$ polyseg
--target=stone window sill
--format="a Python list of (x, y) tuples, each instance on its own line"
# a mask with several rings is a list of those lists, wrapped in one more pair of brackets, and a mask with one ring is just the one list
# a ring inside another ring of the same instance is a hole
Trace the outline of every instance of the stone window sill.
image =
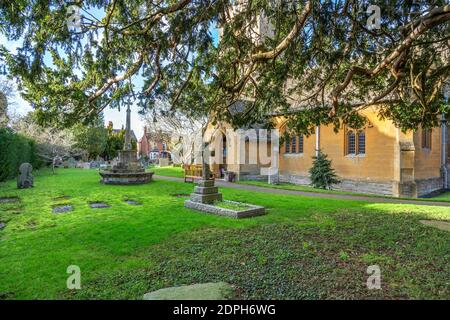
[(284, 153), (283, 156), (288, 157), (302, 157), (305, 155), (302, 153)]
[(366, 154), (348, 154), (344, 156), (347, 158), (352, 158), (350, 159), (357, 158), (365, 158)]

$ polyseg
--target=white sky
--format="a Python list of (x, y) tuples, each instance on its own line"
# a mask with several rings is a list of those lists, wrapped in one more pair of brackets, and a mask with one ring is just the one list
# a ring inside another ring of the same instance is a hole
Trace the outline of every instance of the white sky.
[[(114, 128), (120, 129), (123, 126), (125, 126), (126, 118), (125, 106), (120, 112), (116, 109), (106, 108), (103, 113), (104, 115), (105, 125), (110, 121), (112, 121), (114, 125)], [(23, 99), (18, 91), (16, 91), (14, 102), (10, 107), (10, 112), (15, 113), (20, 115), (24, 115), (32, 110), (32, 108), (28, 102)], [(136, 105), (131, 105), (131, 127), (134, 131), (138, 139), (142, 138), (143, 133), (143, 129), (144, 123), (141, 117), (138, 113), (138, 109)], [(0, 44), (2, 44), (11, 52), (16, 52), (17, 47), (21, 45), (20, 41), (7, 41), (4, 35), (0, 34)]]
[[(120, 128), (125, 125), (126, 120), (125, 105), (120, 112), (116, 109), (106, 108), (103, 113), (104, 115), (105, 125), (110, 121), (114, 123), (114, 128)], [(138, 108), (135, 103), (131, 107), (131, 127), (134, 131), (138, 139), (142, 138), (143, 132), (144, 122), (142, 118), (138, 113)], [(16, 94), (15, 102), (11, 108), (13, 113), (17, 113), (23, 115), (32, 110), (32, 108), (29, 103), (22, 99), (18, 91)], [(16, 52), (16, 49), (21, 45), (21, 41), (6, 41), (6, 38), (0, 33), (0, 44), (4, 44), (10, 52)], [(102, 9), (93, 9), (89, 12), (100, 19), (105, 15)], [(211, 24), (211, 33), (216, 44), (218, 41), (218, 30)], [(133, 80), (137, 88), (142, 87), (142, 79), (137, 78)], [(47, 64), (52, 65), (49, 60)]]

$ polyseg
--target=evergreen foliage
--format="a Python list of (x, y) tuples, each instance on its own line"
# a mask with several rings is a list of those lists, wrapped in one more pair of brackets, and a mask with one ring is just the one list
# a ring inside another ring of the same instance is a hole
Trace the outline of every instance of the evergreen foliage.
[[(125, 138), (125, 130), (123, 129), (117, 132), (114, 131), (111, 122), (106, 129), (107, 131), (107, 139), (105, 148), (101, 155), (105, 160), (111, 160), (118, 156), (118, 152), (123, 149)], [(135, 150), (136, 145), (136, 141), (132, 141), (132, 146)]]
[(340, 182), (332, 166), (332, 162), (328, 159), (326, 154), (322, 153), (319, 149), (318, 155), (313, 157), (314, 161), (312, 166), (309, 171), (310, 175), (311, 185), (316, 188), (327, 189), (331, 189), (331, 186)]
[(0, 182), (16, 176), (20, 165), (25, 162), (31, 163), (34, 169), (39, 168), (42, 164), (38, 157), (36, 145), (34, 141), (21, 135), (15, 133), (11, 130), (7, 128), (0, 128)]
[[(450, 7), (447, 0), (425, 1), (377, 1), (380, 13), (377, 27), (368, 25), (374, 15), (367, 10), (374, 4), (372, 0), (350, 1), (269, 0), (247, 1), (211, 0), (97, 0), (73, 1), (20, 0), (16, 1), (0, 1), (0, 32), (7, 40), (19, 42), (15, 51), (0, 44), (0, 61), (4, 61), (9, 75), (17, 79), (23, 98), (32, 104), (41, 123), (68, 127), (80, 122), (91, 124), (106, 107), (120, 109), (127, 98), (138, 98), (141, 113), (154, 113), (158, 101), (169, 103), (172, 112), (185, 112), (191, 116), (209, 114), (213, 123), (223, 120), (237, 127), (265, 121), (267, 114), (285, 114), (289, 128), (305, 134), (310, 133), (318, 123), (332, 125), (337, 129), (344, 123), (356, 128), (368, 121), (358, 111), (373, 105), (379, 106), (379, 116), (391, 120), (404, 130), (439, 125), (437, 114), (450, 111), (450, 106), (443, 103), (442, 88), (450, 73), (449, 57)], [(75, 15), (71, 3), (79, 9), (79, 27), (65, 25)], [(268, 32), (257, 32), (259, 18), (264, 16)], [(221, 29), (219, 42), (217, 38), (217, 27)], [(230, 6), (239, 3), (232, 11)]]

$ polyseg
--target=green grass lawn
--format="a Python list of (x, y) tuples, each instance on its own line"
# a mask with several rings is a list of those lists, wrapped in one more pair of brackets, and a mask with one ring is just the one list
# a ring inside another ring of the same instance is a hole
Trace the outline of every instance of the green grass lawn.
[(312, 192), (328, 194), (332, 194), (355, 195), (362, 195), (367, 196), (367, 194), (358, 194), (354, 192), (341, 191), (337, 190), (331, 190), (315, 188), (311, 186), (305, 185), (299, 185), (288, 183), (270, 184), (264, 181), (250, 180), (242, 180), (238, 182), (240, 184), (253, 185), (257, 186), (277, 189), (292, 190), (306, 192)]
[(166, 167), (158, 167), (154, 166), (149, 170), (155, 172), (155, 175), (165, 176), (183, 178), (184, 176), (184, 172), (182, 167), (174, 167), (170, 166)]
[[(243, 180), (238, 182), (240, 184), (244, 184), (270, 188), (289, 190), (308, 192), (322, 193), (327, 194), (335, 194), (350, 195), (359, 196), (382, 197), (386, 198), (387, 196), (366, 194), (347, 191), (333, 190), (329, 190), (314, 188), (310, 186), (304, 185), (298, 185), (286, 183), (281, 183), (276, 185), (267, 183), (263, 181), (247, 180)], [(182, 167), (152, 167), (150, 171), (154, 171), (156, 175), (183, 178), (183, 171)], [(447, 192), (440, 195), (434, 197), (428, 198), (420, 198), (414, 200), (431, 201), (441, 201), (450, 202), (450, 192)]]
[[(287, 183), (273, 184), (269, 184), (263, 181), (247, 180), (243, 180), (238, 182), (240, 184), (252, 185), (257, 186), (269, 188), (279, 189), (300, 191), (305, 192), (311, 192), (329, 194), (337, 194), (359, 196), (366, 196), (380, 198), (390, 198), (399, 199), (398, 197), (396, 198), (388, 196), (376, 195), (336, 190), (330, 190), (315, 188), (311, 186), (305, 185), (299, 185)], [(427, 198), (416, 198), (413, 200), (430, 201), (439, 201), (450, 202), (450, 192), (446, 192), (439, 195)], [(408, 200), (412, 198), (400, 198)]]
[[(99, 175), (95, 170), (59, 169), (56, 175), (45, 173), (36, 176), (34, 189), (16, 190), (14, 180), (0, 185), (0, 197), (18, 196), (21, 202), (0, 204), (0, 220), (8, 225), (0, 233), (0, 299), (83, 299), (87, 298), (140, 299), (144, 293), (169, 286), (216, 281), (226, 281), (237, 287), (237, 298), (250, 299), (377, 298), (450, 298), (450, 233), (420, 224), (420, 219), (450, 220), (450, 208), (386, 204), (296, 196), (272, 195), (250, 191), (221, 188), (225, 199), (267, 206), (269, 215), (240, 220), (200, 213), (183, 208), (184, 201), (193, 188), (192, 184), (167, 181), (155, 181), (147, 185), (133, 186), (107, 186), (99, 184)], [(381, 266), (382, 290), (370, 290), (366, 289), (367, 267), (375, 264)], [(66, 289), (67, 269), (68, 265), (78, 265), (81, 270), (82, 289), (73, 291)], [(57, 215), (52, 213), (52, 207), (61, 204), (74, 205), (74, 211)], [(96, 201), (105, 202), (112, 207), (105, 209), (91, 209), (88, 204)], [(133, 206), (125, 203), (126, 198), (138, 201), (143, 205)]]
[(447, 193), (443, 193), (439, 195), (429, 199), (429, 200), (444, 201), (450, 201), (450, 192), (445, 192)]

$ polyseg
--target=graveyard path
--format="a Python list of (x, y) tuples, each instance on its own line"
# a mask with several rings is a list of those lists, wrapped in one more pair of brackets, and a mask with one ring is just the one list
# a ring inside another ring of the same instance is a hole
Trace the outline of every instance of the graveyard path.
[[(375, 203), (409, 204), (427, 206), (439, 206), (450, 207), (450, 202), (439, 201), (398, 199), (389, 197), (375, 196), (369, 196), (351, 195), (327, 193), (311, 192), (264, 187), (236, 183), (232, 183), (220, 180), (216, 180), (216, 186), (243, 190), (260, 192), (272, 194), (292, 195), (301, 196), (314, 197), (326, 199), (355, 200), (353, 201), (365, 201)], [(171, 181), (184, 182), (183, 178), (154, 175), (155, 180), (166, 180)]]

